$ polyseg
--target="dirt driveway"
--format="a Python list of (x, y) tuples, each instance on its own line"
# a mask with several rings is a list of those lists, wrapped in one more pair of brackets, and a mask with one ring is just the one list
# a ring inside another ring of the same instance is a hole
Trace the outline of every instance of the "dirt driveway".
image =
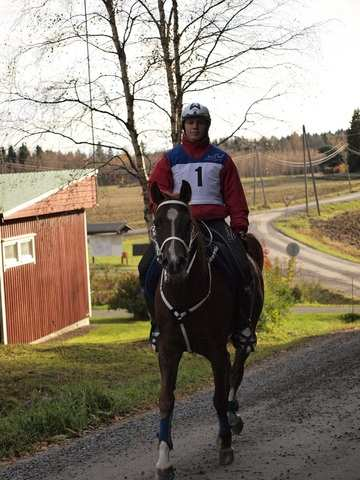
[[(188, 400), (177, 403), (174, 424), (174, 437), (175, 449), (172, 456), (176, 470), (176, 479), (197, 480), (234, 480), (242, 479), (261, 480), (302, 480), (306, 479), (325, 480), (360, 480), (360, 330), (340, 333), (312, 340), (306, 345), (278, 354), (271, 359), (257, 364), (247, 370), (241, 397), (243, 418), (245, 422), (244, 434), (234, 440), (235, 462), (229, 467), (218, 467), (215, 445), (216, 423), (211, 404), (211, 392), (203, 392)], [(153, 479), (156, 448), (157, 412), (151, 412), (91, 434), (60, 447), (54, 447), (29, 459), (19, 461), (14, 465), (0, 469), (0, 479), (5, 480), (128, 480)]]

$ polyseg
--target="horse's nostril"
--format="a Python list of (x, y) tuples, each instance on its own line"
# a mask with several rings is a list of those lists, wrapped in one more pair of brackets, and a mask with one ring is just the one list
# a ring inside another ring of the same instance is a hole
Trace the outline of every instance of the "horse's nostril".
[(179, 257), (179, 267), (181, 268), (185, 268), (186, 266), (186, 264), (187, 262), (185, 257), (181, 257), (180, 259)]

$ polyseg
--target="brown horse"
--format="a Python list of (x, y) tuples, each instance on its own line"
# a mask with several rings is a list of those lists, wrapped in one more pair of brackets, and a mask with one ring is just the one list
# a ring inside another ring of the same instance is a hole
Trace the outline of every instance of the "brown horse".
[[(158, 259), (163, 268), (155, 299), (155, 320), (159, 327), (160, 335), (158, 344), (161, 385), (159, 402), (160, 412), (159, 457), (156, 466), (157, 479), (174, 479), (174, 470), (170, 461), (169, 453), (172, 448), (171, 424), (178, 367), (184, 350), (204, 355), (211, 363), (214, 378), (215, 390), (213, 400), (219, 422), (218, 446), (220, 464), (227, 465), (233, 462), (232, 433), (240, 433), (243, 425), (241, 418), (237, 413), (238, 405), (236, 394), (243, 377), (245, 361), (248, 355), (237, 350), (232, 366), (227, 346), (239, 306), (239, 299), (235, 299), (224, 279), (223, 273), (212, 268), (212, 258), (206, 255), (203, 236), (198, 225), (192, 218), (189, 205), (191, 197), (191, 186), (183, 180), (180, 193), (176, 195), (163, 194), (156, 184), (152, 184), (152, 197), (157, 205), (152, 232), (152, 236), (156, 247)], [(255, 237), (248, 235), (249, 260), (253, 277), (252, 328), (254, 332), (263, 306), (263, 287), (262, 272), (263, 258), (261, 246)], [(212, 257), (217, 254), (215, 247)]]

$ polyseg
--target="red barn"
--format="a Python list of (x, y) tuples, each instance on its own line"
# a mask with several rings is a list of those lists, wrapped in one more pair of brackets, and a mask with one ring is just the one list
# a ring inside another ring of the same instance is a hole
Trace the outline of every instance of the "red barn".
[(87, 244), (86, 209), (96, 206), (96, 173), (91, 169), (7, 174), (0, 175), (0, 315), (1, 344), (28, 343), (45, 340), (60, 333), (88, 324), (91, 311)]

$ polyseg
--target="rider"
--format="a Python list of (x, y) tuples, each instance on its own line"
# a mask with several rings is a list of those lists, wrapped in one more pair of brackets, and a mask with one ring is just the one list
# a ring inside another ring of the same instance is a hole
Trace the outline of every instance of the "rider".
[[(166, 153), (162, 157), (157, 163), (149, 179), (149, 187), (155, 181), (163, 192), (179, 192), (182, 180), (188, 181), (192, 189), (192, 198), (190, 203), (192, 214), (195, 219), (204, 221), (213, 230), (217, 232), (216, 236), (229, 246), (232, 253), (239, 261), (242, 267), (239, 273), (242, 277), (237, 292), (242, 300), (238, 315), (238, 322), (232, 335), (232, 341), (235, 347), (248, 353), (253, 350), (256, 344), (256, 336), (251, 333), (250, 325), (251, 319), (251, 275), (244, 242), (248, 226), (248, 206), (236, 166), (229, 155), (219, 148), (210, 143), (208, 133), (211, 122), (211, 118), (208, 108), (198, 103), (191, 103), (182, 110), (182, 125), (183, 131), (182, 142)], [(154, 257), (154, 251), (152, 247), (144, 256), (139, 265), (140, 283), (144, 289), (150, 269), (152, 271), (152, 284), (156, 286), (160, 270)], [(151, 341), (155, 347), (159, 333), (157, 326), (152, 324)], [(153, 317), (153, 301), (148, 294), (147, 299), (151, 316)], [(230, 228), (225, 222), (226, 216), (230, 216)]]

